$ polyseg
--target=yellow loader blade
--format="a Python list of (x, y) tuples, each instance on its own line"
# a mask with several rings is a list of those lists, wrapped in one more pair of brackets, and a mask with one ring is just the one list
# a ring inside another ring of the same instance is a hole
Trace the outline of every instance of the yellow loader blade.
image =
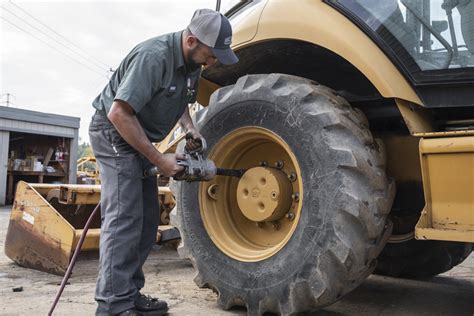
[[(65, 274), (73, 249), (75, 237), (75, 228), (71, 222), (78, 225), (85, 221), (90, 213), (90, 207), (84, 208), (66, 205), (60, 211), (55, 209), (52, 204), (60, 205), (55, 193), (57, 193), (60, 185), (38, 184), (29, 184), (20, 180), (18, 184), (7, 233), (5, 245), (5, 252), (8, 257), (22, 266), (60, 275)], [(93, 228), (98, 228), (97, 223), (100, 217), (94, 221)]]
[[(64, 275), (82, 233), (85, 224), (93, 210), (100, 200), (100, 185), (66, 185), (44, 184), (31, 184), (19, 181), (12, 210), (5, 243), (5, 252), (8, 257), (21, 266), (59, 275)], [(94, 251), (99, 249), (100, 227), (100, 212), (98, 212), (93, 221), (80, 251)], [(171, 226), (160, 226), (157, 235), (157, 242), (176, 239), (180, 237), (177, 229)], [(162, 209), (173, 208), (174, 200), (168, 188), (160, 186), (159, 193)]]

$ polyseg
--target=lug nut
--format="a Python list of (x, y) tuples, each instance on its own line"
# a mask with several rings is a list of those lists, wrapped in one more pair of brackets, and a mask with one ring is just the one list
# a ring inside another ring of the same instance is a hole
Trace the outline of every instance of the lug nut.
[(271, 224), (273, 228), (273, 229), (278, 230), (279, 230), (281, 226), (279, 222), (272, 222)]
[(267, 167), (268, 166), (268, 162), (264, 161), (262, 161), (259, 163), (261, 167)]
[(292, 199), (296, 202), (300, 201), (299, 200), (299, 193), (295, 193), (293, 194), (292, 195)]
[(280, 160), (275, 163), (275, 167), (279, 169), (282, 169), (284, 165), (284, 162), (281, 160)]
[(288, 175), (289, 180), (292, 182), (296, 181), (297, 178), (296, 173), (292, 172), (291, 171), (290, 175)]
[(291, 211), (286, 214), (286, 218), (291, 221), (294, 220), (295, 216), (293, 212)]
[(217, 200), (218, 198), (217, 194), (218, 190), (218, 184), (213, 184), (208, 188), (207, 192), (209, 197), (214, 200)]

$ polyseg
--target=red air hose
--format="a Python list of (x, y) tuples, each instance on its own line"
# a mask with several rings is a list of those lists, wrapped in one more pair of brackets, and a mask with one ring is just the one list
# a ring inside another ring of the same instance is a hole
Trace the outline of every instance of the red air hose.
[(94, 209), (87, 221), (85, 225), (82, 233), (73, 255), (66, 272), (63, 278), (59, 289), (57, 293), (53, 303), (48, 313), (48, 316), (51, 316), (59, 300), (69, 278), (71, 274), (77, 258), (78, 254), (79, 254), (86, 235), (93, 218), (99, 208), (100, 202)]

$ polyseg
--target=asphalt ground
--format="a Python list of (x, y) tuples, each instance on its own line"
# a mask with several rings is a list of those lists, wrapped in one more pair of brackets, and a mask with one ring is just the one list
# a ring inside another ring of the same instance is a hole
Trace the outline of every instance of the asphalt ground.
[[(460, 265), (448, 272), (426, 280), (406, 280), (372, 275), (359, 287), (336, 303), (311, 315), (399, 315), (408, 316), (459, 315), (474, 316), (474, 253), (471, 256)], [(211, 290), (198, 288), (193, 281), (194, 271), (190, 262), (179, 258), (177, 252), (172, 248), (155, 246), (144, 267), (147, 281), (143, 292), (167, 300), (170, 307), (170, 315), (246, 315), (245, 309), (238, 308), (223, 312), (216, 304), (216, 295)], [(21, 267), (10, 260), (3, 251), (11, 206), (0, 207), (0, 272), (0, 315), (46, 315), (61, 282), (61, 277)], [(96, 255), (89, 255), (79, 261), (56, 309), (55, 315), (93, 315), (95, 310), (94, 292), (98, 261)], [(12, 290), (18, 287), (24, 288), (19, 293)]]

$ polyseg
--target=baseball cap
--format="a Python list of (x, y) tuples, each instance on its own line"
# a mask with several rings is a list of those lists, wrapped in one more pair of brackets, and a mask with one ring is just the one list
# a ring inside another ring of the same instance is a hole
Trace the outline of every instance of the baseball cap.
[(227, 18), (220, 13), (210, 9), (199, 9), (195, 11), (188, 27), (192, 34), (197, 37), (197, 39), (212, 49), (214, 54), (221, 63), (227, 65), (238, 63), (238, 59), (230, 47), (232, 39), (232, 29), (230, 23)]

